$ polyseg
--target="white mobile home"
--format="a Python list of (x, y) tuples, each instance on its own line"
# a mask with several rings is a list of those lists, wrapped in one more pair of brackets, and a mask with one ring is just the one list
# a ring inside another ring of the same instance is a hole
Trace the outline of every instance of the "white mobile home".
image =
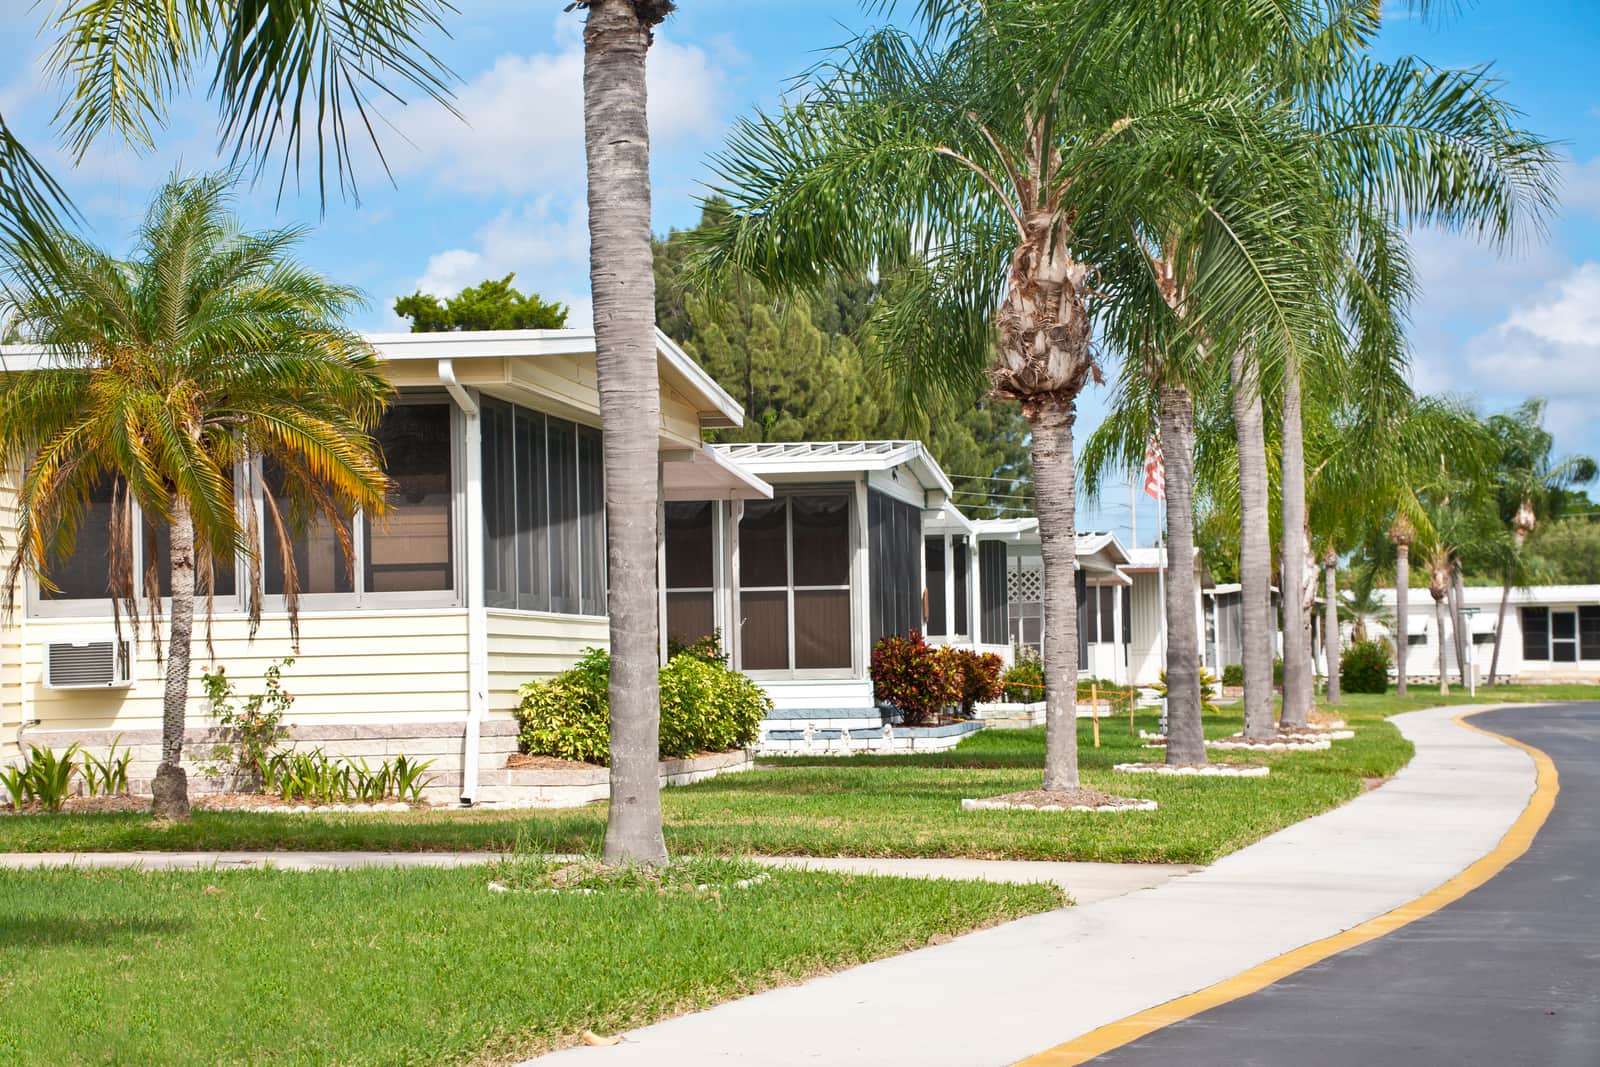
[[(292, 647), (286, 622), (281, 554), (268, 527), (260, 632), (251, 640), (239, 561), (218, 575), (209, 645), (245, 693), (253, 690), (268, 665), (293, 653), (297, 661), (286, 674), (297, 738), (350, 754), (410, 753), (434, 757), (440, 782), (475, 796), (481, 766), (499, 762), (515, 743), (514, 709), (521, 683), (562, 670), (586, 647), (607, 644), (605, 542), (599, 421), (592, 334), (584, 330), (381, 335), (370, 338), (399, 394), (377, 432), (394, 486), (388, 522), (350, 519), (355, 565), (347, 566), (334, 530), (311, 527), (291, 545), (300, 582), (301, 641)], [(151, 639), (130, 643), (126, 618), (119, 640), (107, 592), (109, 488), (89, 509), (74, 556), (51, 569), (60, 592), (47, 595), (32, 581), (0, 633), (0, 761), (11, 759), (23, 734), (33, 744), (60, 748), (75, 741), (102, 747), (118, 736), (136, 751), (135, 779), (152, 773), (159, 734), (163, 669)], [(658, 433), (668, 498), (766, 500), (772, 488), (704, 449), (703, 431), (740, 424), (742, 409), (669, 339), (657, 335), (663, 411)], [(258, 466), (235, 471), (241, 507), (261, 509), (273, 477)], [(9, 556), (14, 530), (14, 470), (0, 489), (0, 538)], [(48, 357), (14, 346), (3, 351), (5, 373), (27, 373)], [(135, 551), (161, 567), (161, 538), (153, 528)], [(195, 659), (207, 659), (207, 635), (197, 622)], [(201, 707), (197, 664), (190, 708)]]
[[(1523, 683), (1600, 682), (1600, 586), (1551, 585), (1512, 589), (1506, 609), (1498, 665), (1498, 679)], [(1408, 678), (1420, 681), (1437, 680), (1441, 663), (1454, 679), (1459, 671), (1452, 620), (1447, 609), (1443, 642), (1439, 633), (1434, 601), (1428, 589), (1413, 589), (1408, 595)], [(1465, 660), (1482, 682), (1488, 679), (1502, 591), (1497, 587), (1469, 586), (1463, 590), (1464, 633), (1470, 640)], [(1392, 610), (1395, 600), (1393, 589), (1379, 591), (1381, 599)], [(1374, 632), (1394, 639), (1387, 626), (1377, 625)]]

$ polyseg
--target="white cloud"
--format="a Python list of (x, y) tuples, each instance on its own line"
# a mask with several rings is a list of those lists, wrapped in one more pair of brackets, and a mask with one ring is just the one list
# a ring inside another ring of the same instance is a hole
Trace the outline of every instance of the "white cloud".
[(1600, 262), (1589, 261), (1579, 265), (1531, 299), (1514, 306), (1499, 324), (1469, 340), (1465, 349), (1466, 377), (1487, 393), (1511, 399), (1539, 395), (1549, 398), (1547, 421), (1561, 448), (1593, 448), (1596, 427), (1591, 413), (1600, 401)]
[(1563, 169), (1562, 202), (1568, 214), (1581, 213), (1600, 219), (1600, 155), (1583, 163), (1571, 162)]
[(487, 278), (496, 278), (515, 272), (517, 288), (569, 304), (569, 326), (586, 327), (592, 319), (592, 306), (587, 293), (588, 220), (583, 202), (557, 203), (550, 197), (541, 197), (512, 210), (503, 211), (476, 232), (471, 246), (447, 249), (431, 256), (414, 288), (446, 298)]
[[(583, 53), (580, 43), (568, 40), (557, 51), (502, 55), (487, 69), (466, 83), (457, 95), (458, 119), (439, 106), (425, 105), (412, 117), (397, 116), (397, 125), (413, 146), (395, 148), (390, 157), (398, 170), (430, 172), (442, 185), (474, 193), (527, 193), (549, 188), (557, 180), (581, 181), (584, 166), (582, 88)], [(677, 44), (659, 34), (649, 53), (647, 75), (651, 134), (654, 147), (667, 148), (683, 142), (714, 137), (722, 130), (721, 70), (701, 47)]]

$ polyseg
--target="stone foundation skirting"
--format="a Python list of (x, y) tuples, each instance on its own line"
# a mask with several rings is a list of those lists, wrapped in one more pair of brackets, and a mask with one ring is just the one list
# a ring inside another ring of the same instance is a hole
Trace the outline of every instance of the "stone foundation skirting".
[[(609, 769), (600, 765), (565, 768), (506, 768), (502, 758), (497, 769), (483, 769), (480, 774), (478, 804), (493, 807), (576, 807), (609, 799)], [(741, 749), (678, 759), (660, 760), (660, 780), (663, 787), (687, 785), (723, 774), (749, 770), (753, 766), (754, 749)]]

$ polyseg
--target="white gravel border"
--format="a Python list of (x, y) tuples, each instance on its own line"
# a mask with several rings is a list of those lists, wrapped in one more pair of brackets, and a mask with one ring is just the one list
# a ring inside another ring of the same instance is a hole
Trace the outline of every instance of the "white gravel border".
[(1264, 766), (1244, 766), (1209, 764), (1201, 767), (1189, 766), (1174, 766), (1163, 764), (1125, 763), (1114, 765), (1113, 770), (1126, 773), (1143, 773), (1180, 776), (1229, 777), (1266, 777), (1271, 769)]
[(1322, 739), (1299, 741), (1284, 740), (1265, 742), (1217, 739), (1205, 741), (1205, 748), (1226, 751), (1253, 751), (1270, 752), (1293, 751), (1319, 751), (1331, 748), (1332, 740)]
[(1058, 805), (1033, 805), (1019, 804), (1006, 801), (968, 798), (961, 801), (962, 811), (987, 810), (1009, 810), (1022, 811), (1114, 813), (1157, 810), (1158, 804), (1153, 800), (1142, 800), (1135, 804), (1097, 807), (1085, 805), (1068, 806)]

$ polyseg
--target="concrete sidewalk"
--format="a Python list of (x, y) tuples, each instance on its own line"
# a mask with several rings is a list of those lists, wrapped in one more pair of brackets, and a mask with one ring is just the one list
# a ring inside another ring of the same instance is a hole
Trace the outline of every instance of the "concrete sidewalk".
[(1417, 745), (1417, 757), (1389, 783), (1334, 811), (1294, 825), (1207, 868), (1149, 889), (1023, 920), (796, 986), (775, 990), (631, 1032), (617, 1046), (568, 1049), (538, 1061), (594, 1067), (640, 1064), (669, 1067), (738, 1062), (768, 1065), (829, 1064), (1006, 1065), (1112, 1021), (1203, 988), (1297, 947), (1378, 916), (1445, 882), (1493, 848), (1527, 803), (1536, 781), (1532, 759), (1523, 751), (1457, 725), (1452, 719), (1473, 708), (1452, 707), (1399, 715), (1392, 720)]
[[(1192, 873), (1202, 868), (1186, 865), (954, 859), (869, 858), (753, 857), (770, 866), (876, 875), (1017, 883), (1055, 882), (1079, 905), (1161, 885), (1172, 878)], [(147, 870), (272, 869), (288, 871), (346, 870), (376, 867), (451, 868), (482, 865), (501, 858), (496, 852), (232, 851), (139, 851), (102, 853), (0, 853), (0, 869), (31, 869), (82, 867)]]

